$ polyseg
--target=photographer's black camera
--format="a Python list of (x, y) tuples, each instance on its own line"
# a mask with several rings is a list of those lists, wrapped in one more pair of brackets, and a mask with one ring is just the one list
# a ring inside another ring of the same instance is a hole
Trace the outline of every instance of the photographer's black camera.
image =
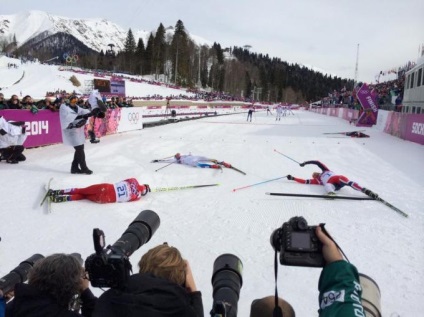
[(213, 306), (211, 312), (211, 316), (233, 317), (237, 317), (237, 312), (239, 296), (242, 285), (242, 273), (243, 265), (241, 261), (237, 256), (230, 254), (222, 254), (215, 261), (213, 267), (212, 283), (213, 289)]
[(293, 217), (287, 222), (283, 223), (282, 227), (275, 230), (270, 237), (271, 244), (276, 251), (280, 252), (280, 262), (282, 265), (295, 266), (318, 267), (323, 267), (325, 263), (322, 253), (322, 244), (316, 235), (315, 231), (318, 226), (309, 226), (306, 220), (302, 217)]
[(24, 282), (27, 280), (28, 274), (30, 270), (34, 265), (37, 261), (44, 258), (44, 256), (39, 254), (34, 254), (34, 255), (22, 262), (14, 269), (8, 274), (0, 279), (0, 289), (5, 295), (9, 292), (14, 289), (15, 284)]
[(91, 286), (98, 287), (119, 288), (125, 285), (130, 275), (132, 267), (129, 258), (131, 254), (144, 244), (149, 241), (160, 225), (160, 218), (156, 213), (150, 210), (145, 210), (140, 213), (123, 234), (112, 246), (105, 247), (104, 233), (99, 229), (93, 229), (93, 238), (96, 253), (89, 256), (85, 262), (85, 268), (89, 275)]

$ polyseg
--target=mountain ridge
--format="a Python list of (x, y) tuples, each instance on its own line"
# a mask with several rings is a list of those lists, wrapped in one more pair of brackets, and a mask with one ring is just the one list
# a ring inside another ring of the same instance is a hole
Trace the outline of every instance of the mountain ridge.
[[(101, 18), (83, 19), (76, 19), (50, 14), (44, 11), (32, 10), (30, 11), (22, 12), (12, 15), (0, 15), (0, 36), (7, 37), (11, 37), (16, 36), (18, 47), (24, 45), (30, 40), (46, 32), (51, 35), (61, 32), (71, 35), (91, 49), (98, 52), (107, 50), (110, 43), (113, 44), (117, 50), (123, 50), (128, 31), (124, 29), (116, 23)], [(141, 38), (146, 44), (150, 33), (154, 33), (157, 31), (134, 30), (132, 29), (135, 39)], [(211, 46), (210, 42), (198, 36), (189, 34), (193, 41), (197, 44)], [(166, 34), (174, 34), (173, 27), (166, 27)]]

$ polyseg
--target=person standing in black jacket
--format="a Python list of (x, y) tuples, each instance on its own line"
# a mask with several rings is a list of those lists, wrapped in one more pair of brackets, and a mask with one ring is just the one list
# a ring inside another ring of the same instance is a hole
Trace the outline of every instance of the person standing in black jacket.
[[(5, 317), (76, 317), (80, 316), (91, 317), (97, 299), (92, 293), (89, 288), (89, 282), (83, 269), (79, 261), (75, 255), (58, 254), (54, 254), (37, 262), (29, 273), (28, 278), (28, 284), (20, 283), (15, 285), (14, 294), (14, 299), (7, 304)], [(81, 304), (81, 315), (76, 311), (70, 310), (76, 302), (76, 298)]]
[(128, 283), (121, 289), (111, 289), (102, 294), (99, 298), (93, 314), (94, 317), (135, 317), (139, 316), (148, 317), (202, 317), (204, 316), (201, 292), (197, 290), (191, 270), (188, 261), (183, 259), (178, 249), (164, 244), (156, 247), (148, 251), (141, 259), (139, 263), (139, 273), (130, 276)]

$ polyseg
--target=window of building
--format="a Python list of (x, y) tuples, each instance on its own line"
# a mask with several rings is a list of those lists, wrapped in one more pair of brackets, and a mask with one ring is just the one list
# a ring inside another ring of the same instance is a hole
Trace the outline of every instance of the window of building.
[(414, 72), (411, 74), (411, 78), (410, 87), (412, 89), (414, 86), (415, 73)]
[(418, 71), (417, 86), (417, 87), (421, 86), (422, 80), (422, 74), (423, 68), (420, 68)]
[(423, 72), (422, 81), (421, 81), (424, 86), (424, 70)]
[(416, 108), (414, 105), (412, 108), (412, 112), (413, 114), (416, 113)]
[(406, 81), (406, 85), (405, 86), (406, 90), (409, 89), (410, 81), (410, 75), (408, 75)]

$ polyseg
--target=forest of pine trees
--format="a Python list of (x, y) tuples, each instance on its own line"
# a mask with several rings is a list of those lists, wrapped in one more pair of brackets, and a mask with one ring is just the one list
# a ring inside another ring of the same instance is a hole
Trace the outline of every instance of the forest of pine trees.
[[(142, 38), (135, 39), (132, 30), (128, 30), (123, 50), (116, 52), (110, 43), (110, 50), (83, 54), (79, 61), (81, 67), (140, 75), (152, 75), (155, 80), (163, 81), (191, 89), (209, 89), (232, 95), (237, 98), (243, 97), (260, 101), (301, 103), (305, 101), (314, 101), (326, 96), (335, 89), (339, 91), (344, 87), (350, 89), (353, 85), (353, 81), (325, 75), (295, 64), (289, 64), (278, 58), (271, 58), (267, 55), (252, 53), (247, 48), (233, 47), (223, 49), (219, 43), (214, 43), (212, 47), (196, 45), (189, 36), (182, 21), (178, 20), (175, 26), (173, 36), (168, 35), (161, 22), (155, 33), (151, 33), (145, 44)], [(41, 54), (45, 60), (47, 52), (41, 50), (35, 53)], [(24, 52), (18, 50), (20, 54), (24, 56)]]

